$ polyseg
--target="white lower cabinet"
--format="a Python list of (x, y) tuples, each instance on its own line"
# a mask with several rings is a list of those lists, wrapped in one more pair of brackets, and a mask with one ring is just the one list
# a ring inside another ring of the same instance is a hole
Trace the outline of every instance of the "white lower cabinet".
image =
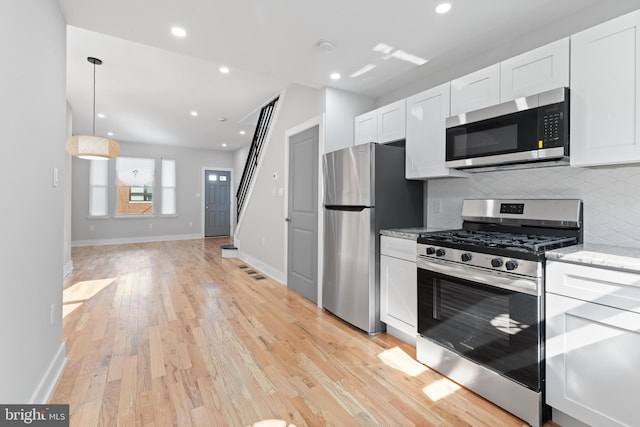
[(640, 274), (631, 273), (558, 262), (548, 262), (546, 284), (546, 403), (558, 410), (590, 426), (639, 426), (638, 407), (640, 394)]
[(380, 290), (381, 294), (380, 307), (380, 315), (383, 322), (405, 334), (412, 340), (414, 345), (417, 331), (417, 282), (416, 241), (386, 236), (381, 236), (380, 277)]

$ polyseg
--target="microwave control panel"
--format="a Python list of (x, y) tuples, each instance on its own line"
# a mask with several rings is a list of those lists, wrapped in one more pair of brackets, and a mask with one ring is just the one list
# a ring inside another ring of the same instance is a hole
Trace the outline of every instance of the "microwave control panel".
[(539, 112), (539, 126), (538, 133), (539, 137), (538, 148), (546, 148), (564, 146), (566, 137), (565, 128), (565, 112), (562, 104), (556, 104), (543, 108), (541, 108)]

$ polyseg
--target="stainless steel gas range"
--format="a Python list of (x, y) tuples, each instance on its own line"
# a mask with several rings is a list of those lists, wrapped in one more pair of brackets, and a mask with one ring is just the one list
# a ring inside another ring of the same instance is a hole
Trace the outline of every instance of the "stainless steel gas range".
[(417, 245), (418, 287), (418, 324), (417, 359), (498, 405), (534, 426), (539, 426), (549, 418), (549, 409), (544, 403), (544, 282), (545, 250), (582, 243), (582, 201), (574, 199), (470, 200), (463, 201), (462, 215), (463, 225), (461, 229), (420, 234)]

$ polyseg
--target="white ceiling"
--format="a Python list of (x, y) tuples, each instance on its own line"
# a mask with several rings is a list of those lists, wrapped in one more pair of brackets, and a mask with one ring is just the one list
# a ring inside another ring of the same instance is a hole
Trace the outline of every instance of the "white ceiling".
[[(199, 0), (57, 0), (68, 24), (67, 98), (73, 109), (73, 134), (92, 133), (93, 66), (85, 58), (92, 56), (102, 59), (104, 64), (96, 68), (96, 113), (103, 113), (105, 118), (96, 118), (96, 134), (103, 135), (111, 131), (115, 140), (205, 148), (233, 150), (250, 143), (254, 128), (249, 122), (259, 107), (282, 89), (294, 83), (320, 88), (329, 86), (377, 98), (430, 77), (446, 76), (449, 70), (473, 70), (556, 39), (628, 11), (640, 8), (640, 0), (448, 0), (454, 6), (448, 14), (438, 15), (433, 11), (439, 0)], [(420, 67), (373, 50), (380, 43), (428, 59), (427, 63)], [(331, 40), (335, 45), (332, 51), (324, 52), (315, 45), (320, 40)], [(188, 36), (179, 40), (169, 32), (173, 26), (184, 27)], [(354, 78), (348, 77), (367, 64), (375, 65), (374, 70)], [(331, 72), (340, 72), (343, 78), (335, 82), (328, 77)], [(224, 76), (218, 70), (224, 64), (232, 71)], [(195, 109), (197, 117), (189, 115)]]

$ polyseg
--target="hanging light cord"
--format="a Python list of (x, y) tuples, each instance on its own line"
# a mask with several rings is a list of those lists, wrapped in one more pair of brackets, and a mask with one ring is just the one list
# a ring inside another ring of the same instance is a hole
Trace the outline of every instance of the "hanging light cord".
[(93, 136), (95, 136), (95, 109), (96, 101), (95, 103), (96, 95), (96, 64), (94, 61), (93, 66), (93, 126), (92, 130), (93, 132)]
[(99, 59), (94, 57), (89, 57), (87, 58), (88, 62), (89, 62), (93, 64), (93, 121), (92, 119), (93, 126), (92, 131), (93, 129), (93, 134), (95, 137), (95, 121), (96, 113), (95, 115), (96, 97), (96, 65), (101, 65), (103, 61)]

